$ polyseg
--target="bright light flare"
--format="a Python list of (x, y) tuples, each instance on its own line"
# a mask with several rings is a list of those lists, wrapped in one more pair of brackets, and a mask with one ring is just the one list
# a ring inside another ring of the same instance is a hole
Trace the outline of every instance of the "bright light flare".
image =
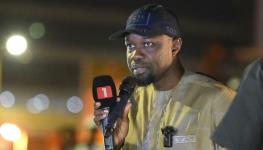
[(70, 97), (67, 101), (67, 104), (66, 105), (68, 110), (73, 113), (78, 113), (82, 110), (83, 106), (83, 103), (80, 97), (74, 96)]
[(9, 53), (13, 55), (20, 55), (26, 51), (28, 44), (26, 38), (20, 35), (13, 35), (15, 36), (11, 36), (7, 41), (6, 44), (6, 48)]
[(24, 131), (22, 130), (21, 138), (20, 138), (17, 140), (13, 142), (13, 150), (28, 150), (28, 134)]
[(28, 100), (26, 104), (27, 109), (32, 113), (39, 113), (48, 109), (49, 107), (50, 101), (48, 97), (44, 94), (39, 94), (34, 97)]
[(0, 133), (1, 135), (5, 140), (13, 142), (17, 140), (21, 137), (21, 131), (18, 126), (14, 125), (16, 124), (9, 123), (5, 123), (1, 125), (0, 128)]
[(1, 93), (0, 96), (0, 103), (3, 107), (8, 108), (12, 107), (15, 103), (15, 98), (14, 94), (9, 91), (5, 91)]

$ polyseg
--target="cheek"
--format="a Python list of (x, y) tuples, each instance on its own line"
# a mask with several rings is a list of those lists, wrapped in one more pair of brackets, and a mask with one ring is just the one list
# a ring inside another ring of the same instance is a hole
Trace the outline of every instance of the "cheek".
[(131, 64), (131, 59), (130, 54), (129, 56), (127, 53), (126, 58), (127, 65), (130, 71), (131, 66), (130, 68)]
[(159, 47), (158, 54), (156, 55), (158, 58), (157, 57), (158, 61), (159, 61), (163, 63), (167, 63), (172, 61), (172, 49), (171, 44), (161, 44), (163, 45), (159, 45)]
[(163, 55), (159, 54), (157, 54), (153, 57), (151, 57), (151, 61), (149, 61), (153, 63), (151, 63), (153, 70), (158, 71), (162, 68), (163, 68), (164, 64), (165, 57), (164, 59)]
[(159, 68), (165, 68), (171, 65), (172, 61), (172, 57), (170, 53), (166, 52), (168, 53), (161, 53), (157, 55), (156, 56), (156, 62)]

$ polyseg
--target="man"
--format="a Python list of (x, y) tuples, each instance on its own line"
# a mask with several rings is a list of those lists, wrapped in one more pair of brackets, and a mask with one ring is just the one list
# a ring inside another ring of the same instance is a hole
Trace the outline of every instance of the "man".
[[(161, 131), (166, 127), (171, 127), (176, 131), (172, 143), (172, 149), (181, 150), (208, 150), (219, 149), (210, 139), (210, 136), (221, 119), (235, 93), (228, 88), (208, 77), (188, 71), (183, 67), (180, 61), (179, 55), (182, 45), (182, 36), (179, 28), (178, 21), (174, 14), (164, 8), (163, 6), (155, 4), (148, 4), (137, 9), (129, 16), (125, 29), (111, 35), (110, 39), (124, 38), (127, 51), (127, 63), (132, 75), (136, 78), (138, 84), (130, 101), (126, 106), (122, 117), (117, 121), (114, 136), (114, 141), (117, 149), (123, 146), (123, 149), (157, 150), (164, 149), (164, 136)], [(94, 121), (98, 126), (101, 120), (107, 115), (108, 111), (104, 111), (98, 110), (100, 103), (95, 103)]]
[(263, 150), (263, 99), (262, 101), (263, 93), (263, 58), (259, 58), (247, 67), (244, 75), (238, 90), (238, 92), (226, 115), (216, 130), (215, 134), (212, 136), (213, 140), (219, 144), (232, 150)]

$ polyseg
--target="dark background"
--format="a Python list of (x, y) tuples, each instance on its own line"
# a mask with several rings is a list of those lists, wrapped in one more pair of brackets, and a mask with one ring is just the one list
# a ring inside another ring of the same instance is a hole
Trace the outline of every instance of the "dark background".
[[(10, 82), (24, 82), (33, 84), (36, 82), (50, 84), (61, 84), (61, 86), (77, 86), (78, 68), (78, 58), (71, 58), (72, 54), (77, 57), (83, 54), (92, 55), (95, 53), (99, 55), (118, 56), (121, 60), (125, 53), (122, 41), (110, 41), (106, 38), (109, 34), (125, 26), (126, 19), (133, 9), (152, 1), (122, 1), (114, 0), (108, 1), (102, 0), (90, 1), (86, 0), (72, 1), (56, 1), (47, 0), (43, 1), (14, 1), (0, 2), (0, 29), (2, 41), (6, 40), (7, 36), (15, 32), (22, 33), (27, 36), (30, 43), (31, 52), (33, 56), (31, 61), (26, 64), (20, 63), (14, 58), (4, 57), (4, 85)], [(160, 0), (155, 1), (167, 7), (176, 13), (180, 20), (181, 26), (183, 33), (183, 49), (182, 54), (186, 59), (186, 64), (194, 64), (200, 59), (208, 45), (214, 41), (219, 42), (225, 47), (230, 58), (227, 58), (227, 62), (232, 64), (236, 62), (231, 57), (232, 50), (237, 47), (248, 46), (253, 43), (254, 19), (255, 14), (253, 1), (231, 0), (204, 0), (200, 1), (192, 0)], [(46, 33), (42, 39), (32, 39), (28, 34), (28, 27), (35, 22), (40, 22), (45, 25)], [(73, 75), (76, 80), (72, 80)], [(1, 48), (4, 49), (4, 44)]]

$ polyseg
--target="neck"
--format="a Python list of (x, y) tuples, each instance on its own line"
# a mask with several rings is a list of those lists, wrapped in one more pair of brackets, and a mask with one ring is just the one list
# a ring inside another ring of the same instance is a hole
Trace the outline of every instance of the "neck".
[(177, 85), (181, 78), (184, 72), (184, 69), (180, 61), (178, 59), (177, 62), (174, 62), (170, 69), (168, 69), (163, 75), (162, 74), (160, 79), (154, 82), (154, 85), (156, 89), (162, 91), (166, 91), (171, 89)]

